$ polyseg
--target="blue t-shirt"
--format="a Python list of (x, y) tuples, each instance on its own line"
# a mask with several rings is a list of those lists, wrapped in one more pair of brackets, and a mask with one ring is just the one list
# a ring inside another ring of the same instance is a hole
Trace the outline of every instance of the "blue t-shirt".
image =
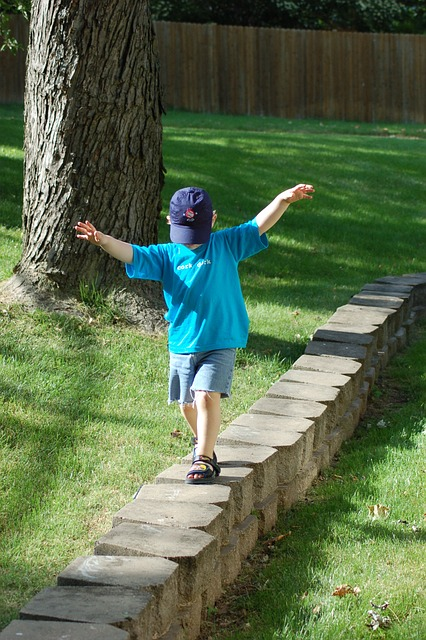
[(239, 226), (212, 233), (208, 242), (195, 249), (190, 249), (184, 245), (171, 243), (146, 246), (133, 245), (133, 263), (126, 265), (127, 276), (134, 278), (161, 281), (167, 310), (165, 318), (169, 323), (169, 350), (173, 353), (191, 353), (230, 348), (243, 348), (247, 345), (249, 321), (241, 289), (238, 268), (239, 262), (257, 253), (269, 245), (265, 233), (260, 237), (257, 222), (253, 220)]

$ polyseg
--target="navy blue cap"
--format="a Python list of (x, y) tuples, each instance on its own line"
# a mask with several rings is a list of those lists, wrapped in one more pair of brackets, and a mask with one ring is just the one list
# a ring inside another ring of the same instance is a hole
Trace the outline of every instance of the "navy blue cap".
[(172, 197), (170, 203), (170, 238), (172, 242), (182, 244), (202, 244), (208, 242), (212, 228), (213, 209), (211, 200), (209, 195), (205, 190), (195, 187), (188, 187), (178, 190)]

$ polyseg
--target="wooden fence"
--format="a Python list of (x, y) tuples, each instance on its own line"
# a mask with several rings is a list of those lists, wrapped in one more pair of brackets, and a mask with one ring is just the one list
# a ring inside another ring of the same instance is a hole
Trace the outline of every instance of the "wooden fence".
[[(157, 36), (165, 107), (201, 112), (268, 115), (289, 118), (323, 118), (355, 121), (424, 123), (426, 108), (425, 82), (426, 76), (426, 35), (377, 34), (292, 30), (225, 26), (212, 24), (196, 24), (155, 22)], [(23, 102), (25, 55), (21, 52), (16, 58), (3, 52), (0, 56), (0, 103)], [(27, 38), (26, 22), (15, 18), (13, 27), (20, 30), (18, 37)]]
[(166, 106), (193, 111), (266, 115), (289, 118), (326, 118), (344, 120), (373, 122), (380, 121), (425, 123), (426, 36), (292, 30), (158, 22), (155, 26), (157, 34)]

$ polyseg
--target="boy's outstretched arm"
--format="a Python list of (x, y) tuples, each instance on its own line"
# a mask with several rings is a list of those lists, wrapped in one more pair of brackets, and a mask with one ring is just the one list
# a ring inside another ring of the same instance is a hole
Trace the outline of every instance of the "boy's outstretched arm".
[(77, 238), (88, 241), (90, 243), (100, 247), (116, 259), (128, 264), (132, 264), (133, 260), (133, 247), (129, 243), (118, 240), (97, 230), (89, 221), (81, 222), (80, 220), (75, 227)]
[(273, 226), (276, 224), (291, 203), (295, 202), (302, 199), (313, 199), (308, 193), (313, 193), (314, 189), (312, 185), (304, 184), (299, 184), (277, 195), (273, 201), (257, 214), (255, 220), (259, 228), (259, 233), (262, 234), (268, 231)]

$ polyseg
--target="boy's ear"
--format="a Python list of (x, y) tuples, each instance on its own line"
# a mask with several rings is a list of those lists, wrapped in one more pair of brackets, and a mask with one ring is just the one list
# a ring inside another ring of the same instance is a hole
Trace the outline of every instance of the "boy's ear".
[(169, 226), (171, 224), (170, 217), (170, 215), (167, 215), (166, 218), (166, 222)]
[(217, 214), (216, 210), (213, 211), (212, 222), (212, 229), (215, 224), (217, 219)]

